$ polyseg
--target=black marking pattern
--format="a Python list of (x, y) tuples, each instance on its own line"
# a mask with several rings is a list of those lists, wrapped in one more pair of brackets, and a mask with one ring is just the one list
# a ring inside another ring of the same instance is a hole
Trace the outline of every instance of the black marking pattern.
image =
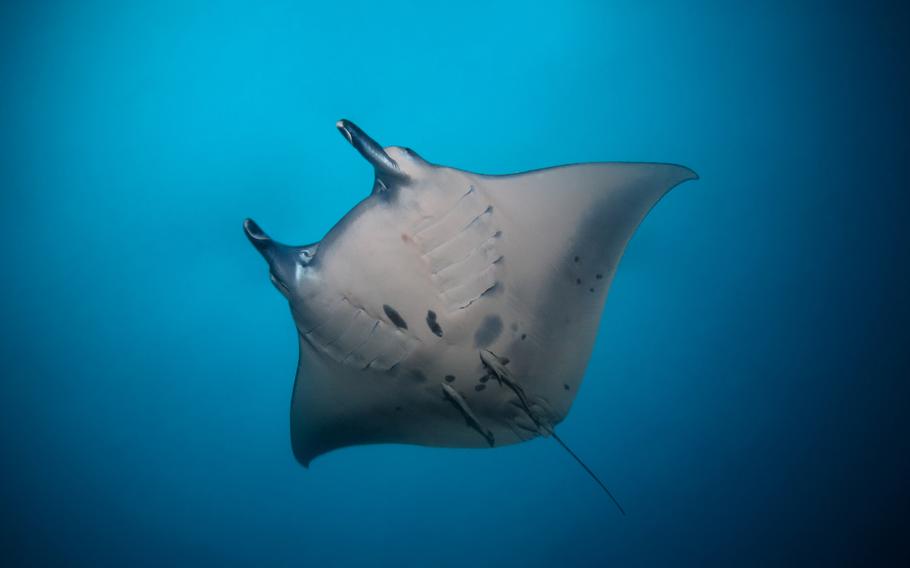
[(475, 345), (479, 348), (487, 347), (493, 343), (499, 336), (503, 329), (502, 319), (497, 315), (487, 315), (484, 319), (474, 335), (474, 339)]
[(439, 337), (443, 337), (443, 331), (437, 320), (437, 314), (432, 310), (428, 310), (426, 318), (426, 322), (428, 326), (432, 333)]
[(383, 309), (386, 315), (393, 324), (397, 327), (403, 329), (409, 328), (406, 322), (398, 312), (398, 311), (386, 304), (383, 304)]

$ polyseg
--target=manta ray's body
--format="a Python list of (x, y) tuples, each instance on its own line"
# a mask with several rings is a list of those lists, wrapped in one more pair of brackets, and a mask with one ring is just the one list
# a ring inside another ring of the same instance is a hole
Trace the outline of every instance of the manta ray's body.
[(627, 242), (649, 209), (673, 186), (697, 176), (689, 169), (671, 164), (599, 163), (572, 165), (507, 176), (487, 176), (430, 164), (406, 148), (380, 147), (351, 122), (341, 120), (337, 127), (377, 169), (373, 193), (344, 216), (318, 244), (300, 247), (283, 246), (267, 237), (252, 220), (244, 223), (248, 237), (269, 262), (272, 281), (289, 301), (299, 336), (300, 356), (291, 408), (291, 438), (295, 456), (305, 466), (318, 455), (343, 446), (385, 442), (457, 447), (486, 447), (510, 444), (553, 433), (553, 427), (566, 417), (578, 391), (591, 352), (610, 283)]

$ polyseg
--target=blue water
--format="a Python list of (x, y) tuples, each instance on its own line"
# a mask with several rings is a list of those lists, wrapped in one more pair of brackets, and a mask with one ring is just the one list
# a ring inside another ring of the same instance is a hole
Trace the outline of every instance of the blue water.
[[(831, 3), (597, 2), (403, 4), (389, 1), (350, 4), (139, 2), (4, 3), (0, 10), (0, 160), (3, 272), (0, 299), (0, 484), (2, 564), (88, 566), (586, 566), (833, 565), (906, 560), (910, 441), (906, 435), (907, 379), (907, 41), (900, 9)], [(661, 200), (633, 238), (615, 280), (582, 391), (560, 433), (604, 479), (629, 512), (624, 518), (551, 439), (487, 451), (385, 446), (347, 448), (318, 459), (305, 471), (291, 457), (287, 412), (298, 347), (287, 307), (267, 280), (265, 264), (243, 236), (240, 221), (251, 215), (281, 241), (315, 242), (372, 187), (371, 169), (333, 128), (345, 116), (385, 144), (407, 144), (432, 161), (481, 172), (504, 173), (582, 160), (672, 161), (690, 166), (701, 175)]]

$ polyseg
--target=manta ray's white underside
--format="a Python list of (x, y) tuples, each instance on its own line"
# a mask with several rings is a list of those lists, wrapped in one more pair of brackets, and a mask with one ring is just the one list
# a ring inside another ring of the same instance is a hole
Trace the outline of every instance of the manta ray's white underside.
[(594, 163), (564, 166), (505, 176), (487, 176), (430, 164), (409, 150), (395, 147), (381, 148), (347, 120), (338, 124), (344, 135), (377, 167), (374, 192), (344, 217), (319, 243), (302, 248), (275, 244), (250, 221), (246, 232), (270, 262), (272, 279), (289, 301), (299, 334), (300, 358), (292, 400), (291, 429), (294, 453), (303, 464), (332, 449), (350, 445), (385, 442), (458, 447), (487, 447), (511, 444), (549, 433), (567, 415), (581, 384), (612, 278), (628, 240), (649, 210), (673, 186), (697, 176), (689, 169), (678, 165), (645, 163)]

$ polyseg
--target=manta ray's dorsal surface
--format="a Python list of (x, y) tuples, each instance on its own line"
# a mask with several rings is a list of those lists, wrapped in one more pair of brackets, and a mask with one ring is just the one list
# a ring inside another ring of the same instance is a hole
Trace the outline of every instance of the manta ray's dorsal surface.
[(333, 449), (357, 444), (400, 443), (455, 447), (496, 447), (554, 434), (554, 427), (566, 417), (580, 386), (612, 278), (629, 239), (648, 211), (674, 186), (697, 175), (683, 166), (655, 163), (591, 163), (563, 166), (504, 176), (482, 175), (429, 163), (407, 148), (380, 146), (349, 120), (336, 124), (347, 139), (376, 169), (372, 193), (343, 217), (320, 242), (305, 246), (287, 246), (270, 239), (251, 219), (243, 223), (247, 236), (269, 263), (271, 281), (288, 300), (299, 336), (300, 356), (291, 407), (291, 437), (294, 454), (303, 465)]

